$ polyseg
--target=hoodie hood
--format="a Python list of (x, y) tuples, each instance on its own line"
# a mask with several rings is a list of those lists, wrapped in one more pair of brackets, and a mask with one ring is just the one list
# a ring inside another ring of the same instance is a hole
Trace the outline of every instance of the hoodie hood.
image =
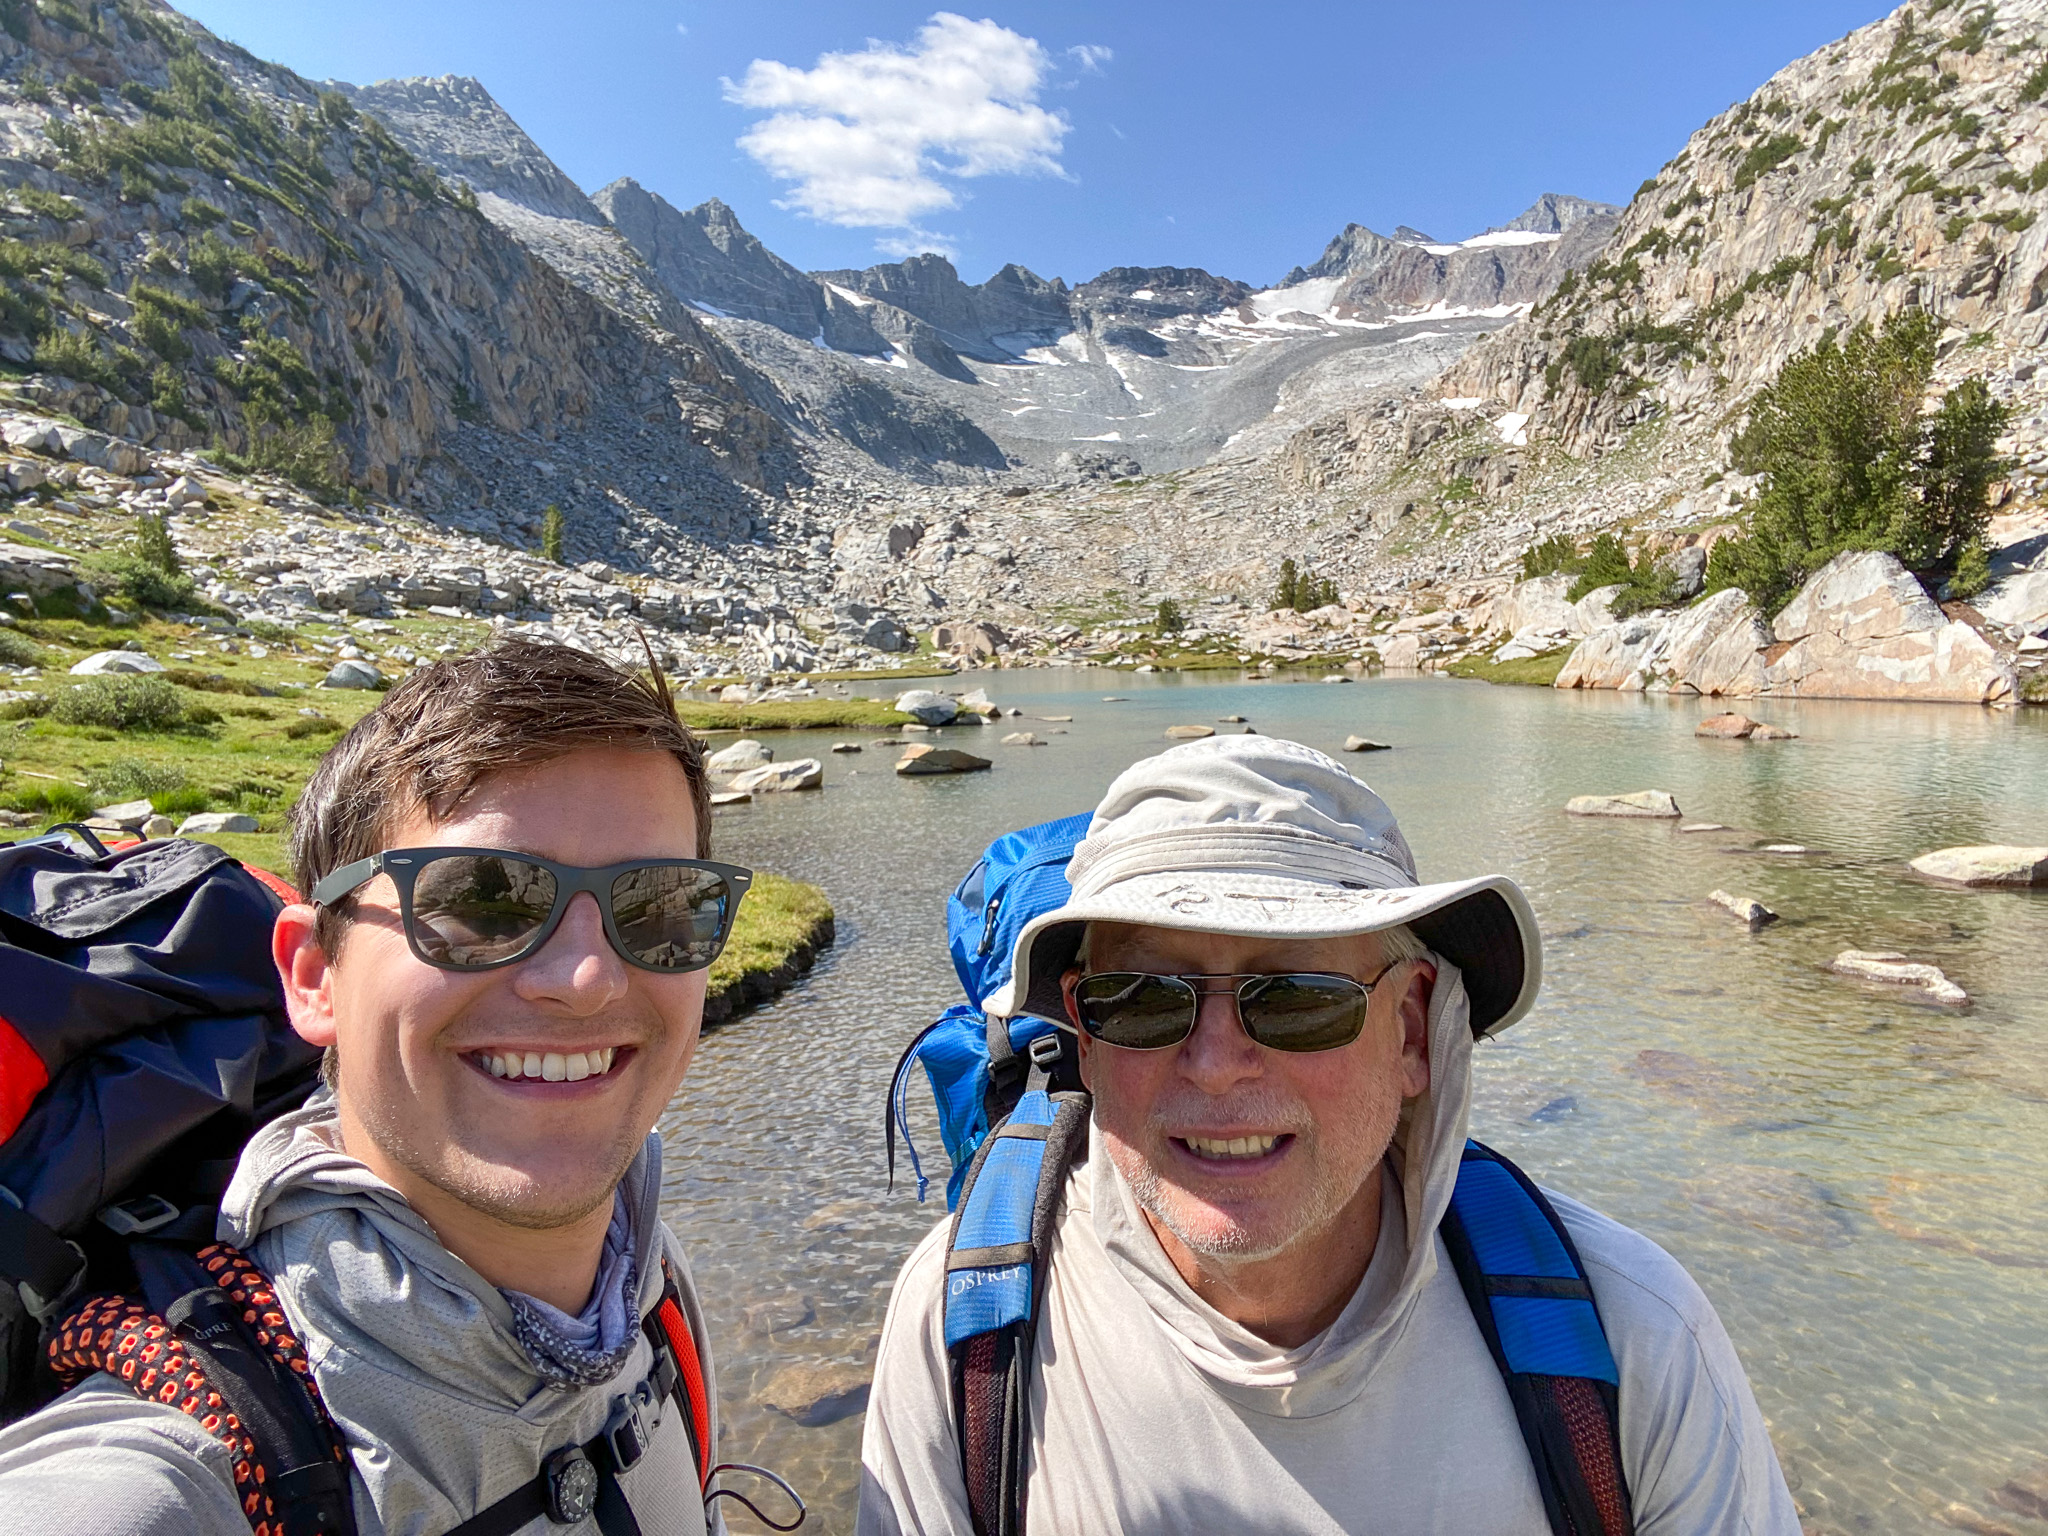
[(1458, 968), (1434, 956), (1439, 971), (1429, 1010), (1430, 1088), (1404, 1105), (1383, 1164), (1381, 1230), (1365, 1276), (1344, 1311), (1324, 1333), (1291, 1350), (1271, 1344), (1206, 1304), (1186, 1285), (1161, 1247), (1129, 1186), (1111, 1162), (1100, 1137), (1091, 1138), (1089, 1172), (1094, 1231), (1111, 1261), (1149, 1307), (1178, 1351), (1219, 1393), (1243, 1409), (1280, 1417), (1314, 1416), (1338, 1409), (1362, 1393), (1438, 1268), (1435, 1234), (1454, 1192), (1465, 1141), (1471, 1089), (1470, 1003)]
[[(513, 1306), (505, 1294), (445, 1247), (429, 1224), (399, 1193), (341, 1148), (332, 1092), (322, 1089), (300, 1109), (265, 1126), (249, 1141), (222, 1204), (216, 1235), (253, 1254), (292, 1302), (305, 1331), (390, 1370), (440, 1387), (456, 1381), (495, 1406), (517, 1408), (557, 1375), (523, 1345)], [(651, 1309), (661, 1292), (660, 1143), (652, 1134), (618, 1189), (630, 1224), (637, 1315)]]

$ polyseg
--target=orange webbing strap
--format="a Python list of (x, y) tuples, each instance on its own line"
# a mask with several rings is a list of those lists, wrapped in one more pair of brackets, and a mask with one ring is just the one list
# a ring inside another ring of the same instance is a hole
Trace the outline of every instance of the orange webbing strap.
[(255, 1536), (283, 1536), (283, 1527), (267, 1486), (271, 1475), (260, 1459), (254, 1441), (196, 1358), (163, 1320), (138, 1299), (102, 1295), (89, 1299), (61, 1324), (49, 1347), (49, 1362), (56, 1377), (68, 1387), (96, 1372), (108, 1373), (140, 1398), (178, 1408), (225, 1445), (230, 1454), (235, 1491)]
[(251, 864), (243, 863), (242, 868), (288, 905), (300, 904), (302, 898), (297, 889), (281, 877), (272, 872)]
[(664, 1260), (667, 1283), (664, 1294), (654, 1313), (676, 1361), (679, 1386), (689, 1413), (692, 1443), (697, 1455), (700, 1489), (708, 1489), (713, 1465), (709, 1407), (701, 1360), (686, 1319), (680, 1306), (680, 1294), (672, 1272)]

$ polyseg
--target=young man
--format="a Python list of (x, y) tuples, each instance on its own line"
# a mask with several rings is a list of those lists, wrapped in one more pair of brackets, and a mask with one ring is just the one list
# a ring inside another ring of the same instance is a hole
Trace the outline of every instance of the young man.
[[(1286, 1532), (1540, 1536), (1552, 1528), (1514, 1405), (1440, 1234), (1465, 1151), (1472, 1044), (1527, 1012), (1541, 976), (1537, 927), (1522, 893), (1500, 876), (1420, 887), (1410, 851), (1382, 800), (1322, 753), (1268, 737), (1219, 737), (1141, 761), (1112, 784), (1070, 866), (1071, 899), (1020, 932), (1010, 986), (986, 1007), (1066, 1021), (1092, 1101), (1089, 1150), (1069, 1175), (1049, 1246), (1025, 1416), (1021, 1529), (1036, 1533)], [(1551, 1196), (1585, 1268), (1619, 1375), (1617, 1432), (1573, 1444), (1618, 1445), (1625, 1492), (1602, 1480), (1600, 1529), (1660, 1536), (1797, 1535), (1798, 1521), (1741, 1366), (1708, 1301), (1675, 1261), (1647, 1239), (1562, 1196)], [(865, 1430), (859, 1530), (872, 1536), (1006, 1530), (1016, 1504), (976, 1453), (982, 1510), (971, 1508), (944, 1327), (949, 1227), (942, 1224), (906, 1263), (887, 1314)]]
[[(707, 976), (746, 885), (746, 872), (708, 863), (710, 820), (701, 753), (665, 691), (570, 648), (515, 643), (415, 671), (326, 755), (291, 816), (295, 880), (309, 898), (278, 916), (272, 945), (295, 1029), (326, 1052), (326, 1089), (250, 1141), (222, 1207), (218, 1232), (270, 1277), (349, 1455), (355, 1522), (364, 1533), (599, 1529), (606, 1535), (706, 1532), (701, 1474), (715, 1462), (715, 1389), (701, 1312), (681, 1245), (660, 1219), (661, 1142), (651, 1129), (680, 1084), (698, 1041)], [(227, 1446), (186, 1414), (98, 1375), (0, 1434), (0, 1504), (10, 1530), (249, 1536)], [(644, 1325), (667, 1294), (679, 1303), (688, 1341)], [(702, 1373), (703, 1425), (664, 1360)]]

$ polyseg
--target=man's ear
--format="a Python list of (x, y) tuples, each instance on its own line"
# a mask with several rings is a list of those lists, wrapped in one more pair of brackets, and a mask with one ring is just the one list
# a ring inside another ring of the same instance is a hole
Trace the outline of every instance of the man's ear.
[(282, 983), (288, 1013), (295, 1031), (310, 1044), (327, 1049), (336, 1043), (336, 1025), (333, 1004), (333, 962), (319, 942), (316, 930), (318, 909), (305, 903), (285, 906), (275, 920), (272, 939), (273, 959)]
[(1084, 1088), (1093, 1091), (1089, 1078), (1090, 1053), (1094, 1043), (1086, 1031), (1080, 1027), (1078, 1010), (1075, 1000), (1075, 989), (1083, 973), (1078, 965), (1068, 969), (1062, 976), (1062, 997), (1076, 1043), (1077, 1064)]
[(1402, 1058), (1403, 1098), (1414, 1098), (1426, 1092), (1430, 1086), (1429, 1011), (1437, 975), (1436, 967), (1429, 960), (1416, 960), (1410, 973), (1404, 982), (1397, 1006), (1403, 1035)]

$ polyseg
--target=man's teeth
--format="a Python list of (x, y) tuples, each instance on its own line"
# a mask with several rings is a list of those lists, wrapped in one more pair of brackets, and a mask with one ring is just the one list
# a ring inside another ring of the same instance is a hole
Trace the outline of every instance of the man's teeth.
[(581, 1081), (588, 1077), (605, 1075), (613, 1065), (617, 1048), (604, 1048), (584, 1053), (507, 1053), (481, 1052), (480, 1061), (493, 1076), (508, 1079), (536, 1079), (548, 1081)]
[(1261, 1156), (1271, 1151), (1280, 1139), (1276, 1134), (1223, 1140), (1200, 1137), (1185, 1137), (1186, 1144), (1199, 1156), (1213, 1158), (1245, 1158)]

